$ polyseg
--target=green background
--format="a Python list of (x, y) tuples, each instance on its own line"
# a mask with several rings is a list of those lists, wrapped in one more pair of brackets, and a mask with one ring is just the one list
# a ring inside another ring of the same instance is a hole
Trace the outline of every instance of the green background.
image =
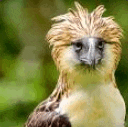
[[(32, 111), (36, 105), (44, 99), (47, 98), (54, 88), (57, 82), (58, 76), (58, 72), (51, 57), (51, 48), (49, 48), (48, 44), (45, 40), (45, 37), (52, 23), (50, 20), (54, 16), (66, 13), (68, 8), (74, 8), (74, 0), (0, 0), (0, 127), (21, 127), (25, 122), (28, 116)], [(127, 108), (128, 106), (128, 44), (128, 1), (126, 0), (78, 0), (83, 6), (87, 8), (91, 11), (97, 6), (103, 4), (107, 10), (104, 14), (104, 16), (109, 16), (111, 15), (115, 17), (115, 21), (118, 22), (124, 31), (124, 38), (120, 41), (122, 41), (122, 50), (123, 48), (122, 57), (120, 63), (116, 72), (116, 78), (118, 86), (124, 98)], [(126, 127), (128, 122), (126, 118)]]

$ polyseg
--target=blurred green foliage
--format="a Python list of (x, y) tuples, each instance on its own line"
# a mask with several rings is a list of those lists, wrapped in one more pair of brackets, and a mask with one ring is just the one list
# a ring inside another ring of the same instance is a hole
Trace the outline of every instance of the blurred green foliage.
[[(10, 0), (0, 0), (0, 127), (19, 127), (23, 126), (28, 116), (32, 111), (37, 104), (48, 96), (52, 91), (57, 83), (58, 73), (54, 64), (52, 60), (49, 47), (45, 40), (45, 36), (51, 25), (50, 17), (51, 18), (57, 15), (66, 13), (69, 7), (74, 7), (74, 0)], [(107, 16), (114, 15), (115, 19), (121, 26), (124, 31), (124, 37), (122, 40), (122, 49), (123, 47), (122, 58), (118, 68), (116, 72), (116, 78), (118, 86), (125, 100), (127, 107), (128, 107), (128, 73), (128, 33), (128, 0), (115, 0), (111, 1), (105, 0), (78, 0), (83, 6), (89, 8), (89, 11), (91, 11), (98, 5), (103, 4), (108, 9), (103, 16)], [(127, 127), (128, 120), (126, 120), (126, 125)]]

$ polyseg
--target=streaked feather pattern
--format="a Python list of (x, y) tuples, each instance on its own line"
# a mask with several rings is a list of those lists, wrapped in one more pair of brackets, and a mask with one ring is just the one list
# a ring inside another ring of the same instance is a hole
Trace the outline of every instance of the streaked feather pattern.
[[(61, 106), (61, 102), (65, 97), (66, 99), (70, 96), (70, 92), (72, 91), (72, 86), (74, 86), (75, 82), (74, 80), (76, 68), (70, 67), (67, 62), (65, 62), (66, 57), (67, 59), (71, 54), (71, 47), (70, 46), (72, 41), (78, 40), (84, 37), (96, 37), (101, 38), (106, 41), (109, 45), (106, 46), (105, 59), (103, 59), (104, 63), (105, 63), (105, 67), (97, 68), (98, 72), (102, 75), (104, 75), (104, 83), (102, 84), (108, 83), (114, 85), (109, 89), (108, 87), (107, 89), (111, 90), (112, 87), (112, 93), (112, 95), (116, 93), (118, 97), (113, 98), (109, 97), (112, 99), (117, 99), (119, 96), (121, 101), (117, 102), (117, 106), (120, 102), (124, 107), (123, 111), (125, 112), (125, 106), (122, 97), (119, 92), (116, 88), (116, 84), (115, 80), (114, 73), (117, 67), (119, 60), (120, 60), (121, 48), (120, 38), (122, 37), (122, 30), (118, 24), (114, 21), (112, 16), (106, 17), (102, 17), (103, 14), (106, 9), (105, 9), (103, 5), (98, 6), (97, 8), (90, 13), (89, 14), (88, 9), (83, 8), (78, 2), (75, 2), (76, 10), (70, 9), (69, 9), (68, 13), (52, 18), (52, 21), (56, 22), (51, 26), (51, 28), (46, 37), (46, 38), (49, 43), (49, 44), (53, 46), (52, 52), (52, 56), (60, 72), (60, 74), (57, 85), (55, 89), (49, 98), (44, 102), (40, 104), (37, 107), (29, 118), (26, 124), (26, 127), (71, 127), (71, 124), (68, 118), (65, 114), (60, 114), (57, 110), (60, 104)], [(124, 121), (124, 113), (122, 116), (121, 122)], [(81, 75), (79, 76), (79, 72), (77, 77), (83, 77)], [(100, 86), (98, 90), (98, 94), (100, 90)], [(77, 101), (77, 98), (73, 98), (73, 99)], [(72, 110), (72, 106), (68, 108)], [(77, 102), (76, 105), (78, 104), (79, 106), (79, 102)], [(84, 94), (80, 94), (81, 97)], [(106, 96), (104, 93), (104, 97), (106, 98)], [(95, 111), (100, 111), (96, 109), (95, 109)], [(72, 98), (68, 100), (70, 100), (69, 103), (72, 99)], [(67, 107), (71, 104), (66, 105)], [(102, 90), (106, 91), (104, 88)], [(95, 115), (97, 113), (94, 113), (94, 117)], [(124, 127), (123, 125), (119, 127)], [(86, 78), (83, 75), (84, 79)], [(71, 74), (70, 76), (67, 74)], [(114, 90), (117, 92), (113, 92)], [(82, 105), (85, 106), (86, 108), (86, 105)], [(69, 58), (72, 59), (72, 57)], [(99, 99), (99, 97), (96, 98)], [(73, 74), (72, 72), (73, 69)]]

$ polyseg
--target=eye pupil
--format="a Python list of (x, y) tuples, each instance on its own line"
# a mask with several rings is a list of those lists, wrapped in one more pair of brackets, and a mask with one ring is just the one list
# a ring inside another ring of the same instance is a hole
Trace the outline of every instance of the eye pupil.
[(98, 48), (101, 49), (103, 49), (104, 45), (103, 46), (103, 41), (100, 41), (98, 44)]
[(72, 44), (76, 52), (79, 52), (82, 48), (82, 42), (74, 42), (70, 43)]
[(80, 51), (82, 48), (82, 43), (81, 42), (77, 42), (75, 45), (75, 49), (76, 51)]
[(79, 48), (83, 47), (81, 46), (83, 45), (79, 42), (75, 44), (77, 45), (76, 46)]

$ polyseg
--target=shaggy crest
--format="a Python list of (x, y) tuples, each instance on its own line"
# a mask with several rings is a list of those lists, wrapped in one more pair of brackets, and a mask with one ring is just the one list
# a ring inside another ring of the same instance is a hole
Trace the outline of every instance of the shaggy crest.
[(105, 17), (103, 18), (102, 16), (105, 10), (106, 10), (103, 5), (98, 6), (93, 12), (89, 14), (87, 9), (85, 9), (77, 2), (75, 2), (75, 5), (77, 9), (77, 11), (75, 11), (71, 9), (68, 10), (70, 11), (66, 14), (62, 15), (52, 18), (52, 20), (56, 22), (56, 23), (52, 25), (52, 27), (48, 33), (47, 35), (47, 39), (50, 43), (50, 45), (55, 45), (53, 46), (69, 44), (71, 43), (69, 42), (83, 37), (84, 36), (90, 36), (103, 38), (106, 41), (110, 43), (111, 42), (120, 42), (119, 39), (120, 39), (122, 35), (122, 31), (118, 24), (117, 24), (113, 21), (113, 17)]

